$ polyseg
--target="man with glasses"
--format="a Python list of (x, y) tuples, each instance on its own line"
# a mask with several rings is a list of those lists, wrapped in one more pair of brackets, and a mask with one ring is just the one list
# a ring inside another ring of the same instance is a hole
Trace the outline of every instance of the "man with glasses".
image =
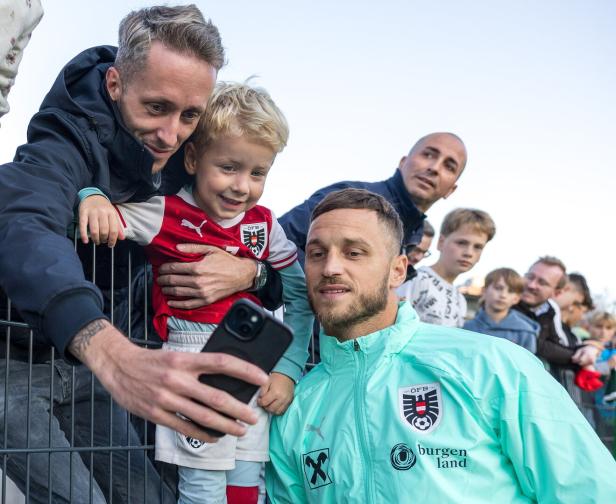
[(415, 266), (422, 260), (431, 256), (431, 253), (429, 249), (435, 235), (434, 227), (426, 220), (423, 221), (423, 235), (420, 242), (417, 244), (406, 244), (403, 248), (408, 260), (406, 281), (410, 280), (416, 276)]
[(562, 327), (561, 309), (554, 299), (561, 296), (567, 285), (568, 279), (565, 266), (559, 259), (549, 256), (539, 258), (530, 268), (525, 276), (526, 281), (521, 297), (521, 302), (513, 308), (539, 323), (541, 327), (537, 342), (537, 356), (542, 359), (556, 379), (569, 388), (567, 380), (563, 371), (594, 364), (598, 353), (597, 348), (590, 344), (580, 345), (570, 341)]

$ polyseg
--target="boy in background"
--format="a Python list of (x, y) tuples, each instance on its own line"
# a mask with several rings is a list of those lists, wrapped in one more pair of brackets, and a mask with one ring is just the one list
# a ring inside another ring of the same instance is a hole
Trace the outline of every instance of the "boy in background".
[(442, 224), (437, 246), (441, 256), (432, 267), (421, 267), (417, 270), (418, 274), (414, 279), (406, 282), (397, 289), (397, 294), (412, 304), (423, 322), (452, 327), (463, 327), (467, 307), (465, 298), (452, 283), (459, 275), (468, 271), (477, 263), (486, 244), (495, 236), (495, 225), (492, 219), (486, 212), (475, 209), (459, 208), (447, 214)]
[(482, 306), (474, 318), (464, 323), (464, 329), (507, 339), (525, 348), (535, 354), (537, 338), (540, 328), (539, 324), (511, 308), (519, 302), (524, 285), (524, 280), (515, 270), (508, 268), (500, 268), (492, 271), (486, 276)]
[[(270, 382), (251, 403), (260, 419), (242, 438), (226, 435), (213, 445), (189, 438), (167, 427), (156, 426), (156, 459), (178, 465), (180, 500), (183, 504), (201, 502), (227, 502), (231, 504), (256, 504), (261, 464), (268, 460), (269, 417), (265, 410), (281, 415), (293, 399), (294, 385), (299, 379), (307, 358), (307, 348), (312, 326), (312, 314), (308, 304), (303, 272), (297, 262), (297, 251), (270, 210), (257, 204), (263, 192), (266, 178), (277, 153), (286, 145), (288, 134), (286, 119), (265, 91), (245, 84), (219, 83), (209, 101), (204, 115), (185, 149), (185, 169), (195, 180), (174, 196), (156, 196), (143, 203), (130, 203), (113, 206), (89, 187), (80, 206), (80, 230), (85, 240), (87, 226), (96, 244), (100, 241), (99, 231), (105, 226), (107, 236), (132, 239), (144, 246), (157, 280), (159, 265), (171, 261), (193, 262), (201, 259), (201, 255), (183, 252), (177, 244), (196, 243), (218, 247), (238, 256), (269, 262), (282, 275), (285, 320), (294, 330), (294, 340), (270, 376)], [(179, 308), (176, 302), (187, 294), (179, 289), (172, 296), (164, 293), (155, 280), (153, 289), (154, 326), (169, 350), (199, 352), (234, 301), (242, 297), (259, 302), (249, 291), (241, 291), (208, 305), (191, 309)]]

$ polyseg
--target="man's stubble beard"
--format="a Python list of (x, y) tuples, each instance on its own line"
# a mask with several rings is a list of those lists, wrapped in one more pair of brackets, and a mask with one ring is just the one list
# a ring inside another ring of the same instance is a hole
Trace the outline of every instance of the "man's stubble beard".
[(356, 300), (344, 313), (336, 314), (326, 308), (320, 313), (316, 310), (311, 291), (308, 291), (308, 299), (312, 310), (327, 335), (334, 336), (338, 336), (349, 330), (352, 327), (366, 321), (385, 310), (388, 301), (389, 289), (389, 278), (385, 276), (379, 286), (374, 292), (362, 294)]

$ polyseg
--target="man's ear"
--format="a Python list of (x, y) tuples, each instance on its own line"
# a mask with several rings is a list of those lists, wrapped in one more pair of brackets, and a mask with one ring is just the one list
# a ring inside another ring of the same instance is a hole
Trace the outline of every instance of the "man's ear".
[(403, 156), (400, 161), (399, 164), (399, 169), (403, 165), (405, 161), (407, 156)]
[(197, 170), (197, 151), (194, 143), (189, 141), (190, 142), (186, 142), (184, 152), (184, 163), (186, 172), (191, 175), (195, 175)]
[(402, 284), (406, 280), (408, 260), (407, 255), (402, 254), (393, 258), (390, 268), (389, 283), (389, 288), (396, 288)]
[(122, 93), (122, 83), (120, 75), (117, 69), (113, 65), (107, 69), (105, 82), (106, 88), (110, 96), (113, 101), (117, 101), (120, 97)]
[(454, 184), (449, 190), (442, 198), (443, 199), (447, 199), (450, 195), (454, 193), (457, 188), (457, 184)]

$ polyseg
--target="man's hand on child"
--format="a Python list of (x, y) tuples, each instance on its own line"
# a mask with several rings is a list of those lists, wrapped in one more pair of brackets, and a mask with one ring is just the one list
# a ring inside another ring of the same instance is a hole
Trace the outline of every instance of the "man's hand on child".
[(84, 199), (79, 206), (79, 227), (82, 243), (88, 244), (88, 228), (93, 242), (97, 245), (103, 243), (107, 243), (109, 247), (114, 247), (118, 239), (123, 240), (125, 239), (121, 223), (117, 212), (111, 203), (105, 197), (98, 195), (93, 195)]
[(285, 375), (280, 373), (272, 372), (269, 380), (267, 384), (261, 388), (261, 390), (258, 401), (258, 405), (262, 407), (269, 412), (276, 415), (282, 415), (286, 410), (292, 401), (294, 392), (295, 384), (293, 380)]
[(254, 260), (245, 258), (239, 258), (217, 247), (200, 244), (181, 244), (176, 247), (181, 251), (187, 253), (202, 254), (204, 258), (195, 262), (186, 262), (164, 263), (159, 269), (158, 283), (166, 296), (186, 298), (182, 300), (169, 300), (169, 306), (181, 309), (193, 309), (210, 304), (234, 293), (251, 288), (256, 270), (256, 264)]

